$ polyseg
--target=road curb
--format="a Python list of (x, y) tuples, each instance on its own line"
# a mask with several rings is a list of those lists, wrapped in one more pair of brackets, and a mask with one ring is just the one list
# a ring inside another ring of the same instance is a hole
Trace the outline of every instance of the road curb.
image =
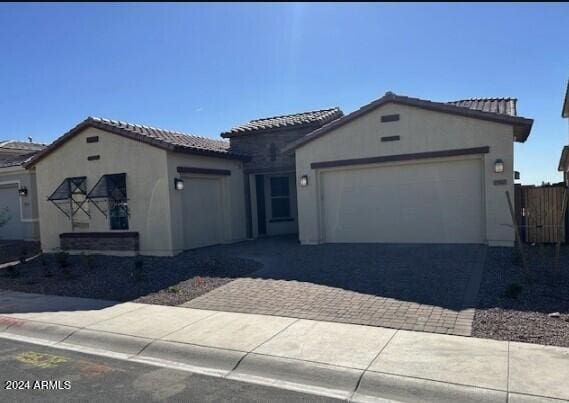
[(363, 371), (344, 367), (336, 367), (324, 364), (252, 353), (247, 355), (227, 378), (231, 379), (263, 384), (295, 390), (299, 390), (342, 399), (347, 399), (351, 396), (357, 385)]
[(483, 403), (508, 402), (507, 392), (462, 385), (451, 384), (435, 381), (388, 374), (369, 371), (366, 371), (352, 400), (356, 402), (371, 402), (379, 399), (409, 401), (416, 401), (438, 403), (470, 402)]
[(9, 318), (12, 324), (5, 329), (3, 333), (31, 338), (46, 340), (52, 342), (60, 342), (77, 330), (78, 328), (67, 326), (41, 322), (31, 321), (13, 318)]
[(153, 340), (134, 336), (103, 332), (85, 329), (81, 329), (69, 336), (62, 344), (104, 350), (116, 353), (131, 355), (136, 355)]
[(218, 376), (224, 376), (230, 373), (243, 357), (247, 353), (236, 351), (219, 349), (175, 342), (156, 340), (146, 347), (140, 354), (135, 357), (135, 361), (152, 361), (157, 363), (164, 362), (171, 363), (175, 365), (183, 365), (195, 369), (200, 372), (211, 373)]

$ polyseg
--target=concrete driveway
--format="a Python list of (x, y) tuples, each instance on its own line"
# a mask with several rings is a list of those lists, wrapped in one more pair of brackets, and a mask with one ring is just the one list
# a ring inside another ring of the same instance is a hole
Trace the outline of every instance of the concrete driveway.
[(471, 336), (475, 304), (482, 273), (486, 247), (478, 245), (402, 245), (370, 244), (330, 244), (314, 246), (301, 246), (293, 237), (277, 237), (201, 249), (195, 253), (210, 255), (232, 255), (260, 261), (264, 266), (249, 277), (237, 279), (181, 306), (193, 308), (283, 316), (307, 319), (378, 326), (400, 329)]

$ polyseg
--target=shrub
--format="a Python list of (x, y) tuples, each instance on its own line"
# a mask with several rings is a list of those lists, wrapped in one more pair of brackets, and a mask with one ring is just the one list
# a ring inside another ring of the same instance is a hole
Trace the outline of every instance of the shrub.
[(69, 265), (69, 255), (67, 252), (61, 251), (63, 252), (58, 252), (56, 256), (56, 259), (59, 267), (63, 269), (67, 268)]
[(84, 267), (87, 271), (91, 271), (93, 269), (94, 265), (94, 255), (82, 254), (82, 262)]
[(514, 283), (507, 285), (505, 292), (504, 290), (504, 296), (507, 298), (513, 299), (517, 299), (520, 293), (522, 292), (523, 288), (520, 284)]
[(144, 266), (144, 262), (142, 258), (138, 254), (135, 258), (133, 265), (133, 269), (132, 276), (133, 277), (135, 281), (140, 281), (144, 280), (144, 272), (143, 270)]
[(19, 262), (22, 264), (23, 264), (26, 262), (28, 251), (26, 246), (22, 246), (22, 247), (20, 250)]

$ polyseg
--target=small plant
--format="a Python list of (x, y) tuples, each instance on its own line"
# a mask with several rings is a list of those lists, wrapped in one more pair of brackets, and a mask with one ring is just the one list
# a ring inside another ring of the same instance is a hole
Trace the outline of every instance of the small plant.
[(22, 265), (23, 264), (26, 262), (28, 251), (26, 246), (22, 246), (21, 250), (20, 251), (19, 261)]
[(165, 290), (169, 293), (177, 293), (180, 291), (175, 287), (169, 287)]
[(56, 258), (58, 265), (61, 269), (64, 269), (69, 267), (69, 255), (67, 252), (61, 251), (56, 254)]
[(141, 256), (138, 254), (135, 258), (134, 263), (133, 278), (134, 276), (135, 281), (140, 281), (144, 280), (144, 272), (143, 270), (144, 266), (144, 262)]
[(84, 267), (86, 271), (92, 271), (92, 270), (94, 266), (94, 256), (92, 255), (84, 254), (83, 252), (82, 257), (82, 262)]
[(521, 292), (522, 292), (523, 288), (520, 284), (514, 283), (510, 284), (509, 284), (504, 292), (504, 296), (507, 298), (513, 299), (517, 299)]

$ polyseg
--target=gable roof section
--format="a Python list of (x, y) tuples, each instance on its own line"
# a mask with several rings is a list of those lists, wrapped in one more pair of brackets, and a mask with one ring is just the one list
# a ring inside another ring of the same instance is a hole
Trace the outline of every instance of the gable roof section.
[(508, 124), (514, 126), (514, 133), (515, 141), (524, 142), (529, 135), (534, 120), (526, 118), (468, 108), (463, 106), (458, 106), (453, 104), (437, 102), (415, 98), (397, 95), (391, 92), (387, 92), (384, 96), (370, 103), (351, 113), (333, 121), (311, 132), (286, 146), (283, 151), (287, 151), (295, 149), (326, 134), (339, 127), (388, 103), (395, 103), (443, 113), (447, 113), (467, 117), (500, 123)]
[(453, 105), (481, 111), (502, 114), (513, 116), (517, 116), (517, 98), (474, 98), (448, 102), (446, 103)]
[(293, 128), (312, 127), (317, 128), (331, 121), (343, 116), (343, 112), (337, 107), (325, 109), (270, 117), (252, 120), (242, 125), (233, 128), (227, 131), (221, 133), (221, 137), (228, 138), (273, 130), (288, 128)]
[(37, 154), (30, 160), (24, 164), (26, 168), (35, 164), (67, 141), (75, 135), (88, 128), (92, 127), (137, 141), (144, 143), (169, 151), (224, 158), (247, 160), (249, 157), (242, 154), (235, 153), (230, 150), (229, 142), (202, 137), (175, 131), (156, 128), (148, 126), (101, 118), (93, 117), (89, 117), (57, 139), (45, 149)]

